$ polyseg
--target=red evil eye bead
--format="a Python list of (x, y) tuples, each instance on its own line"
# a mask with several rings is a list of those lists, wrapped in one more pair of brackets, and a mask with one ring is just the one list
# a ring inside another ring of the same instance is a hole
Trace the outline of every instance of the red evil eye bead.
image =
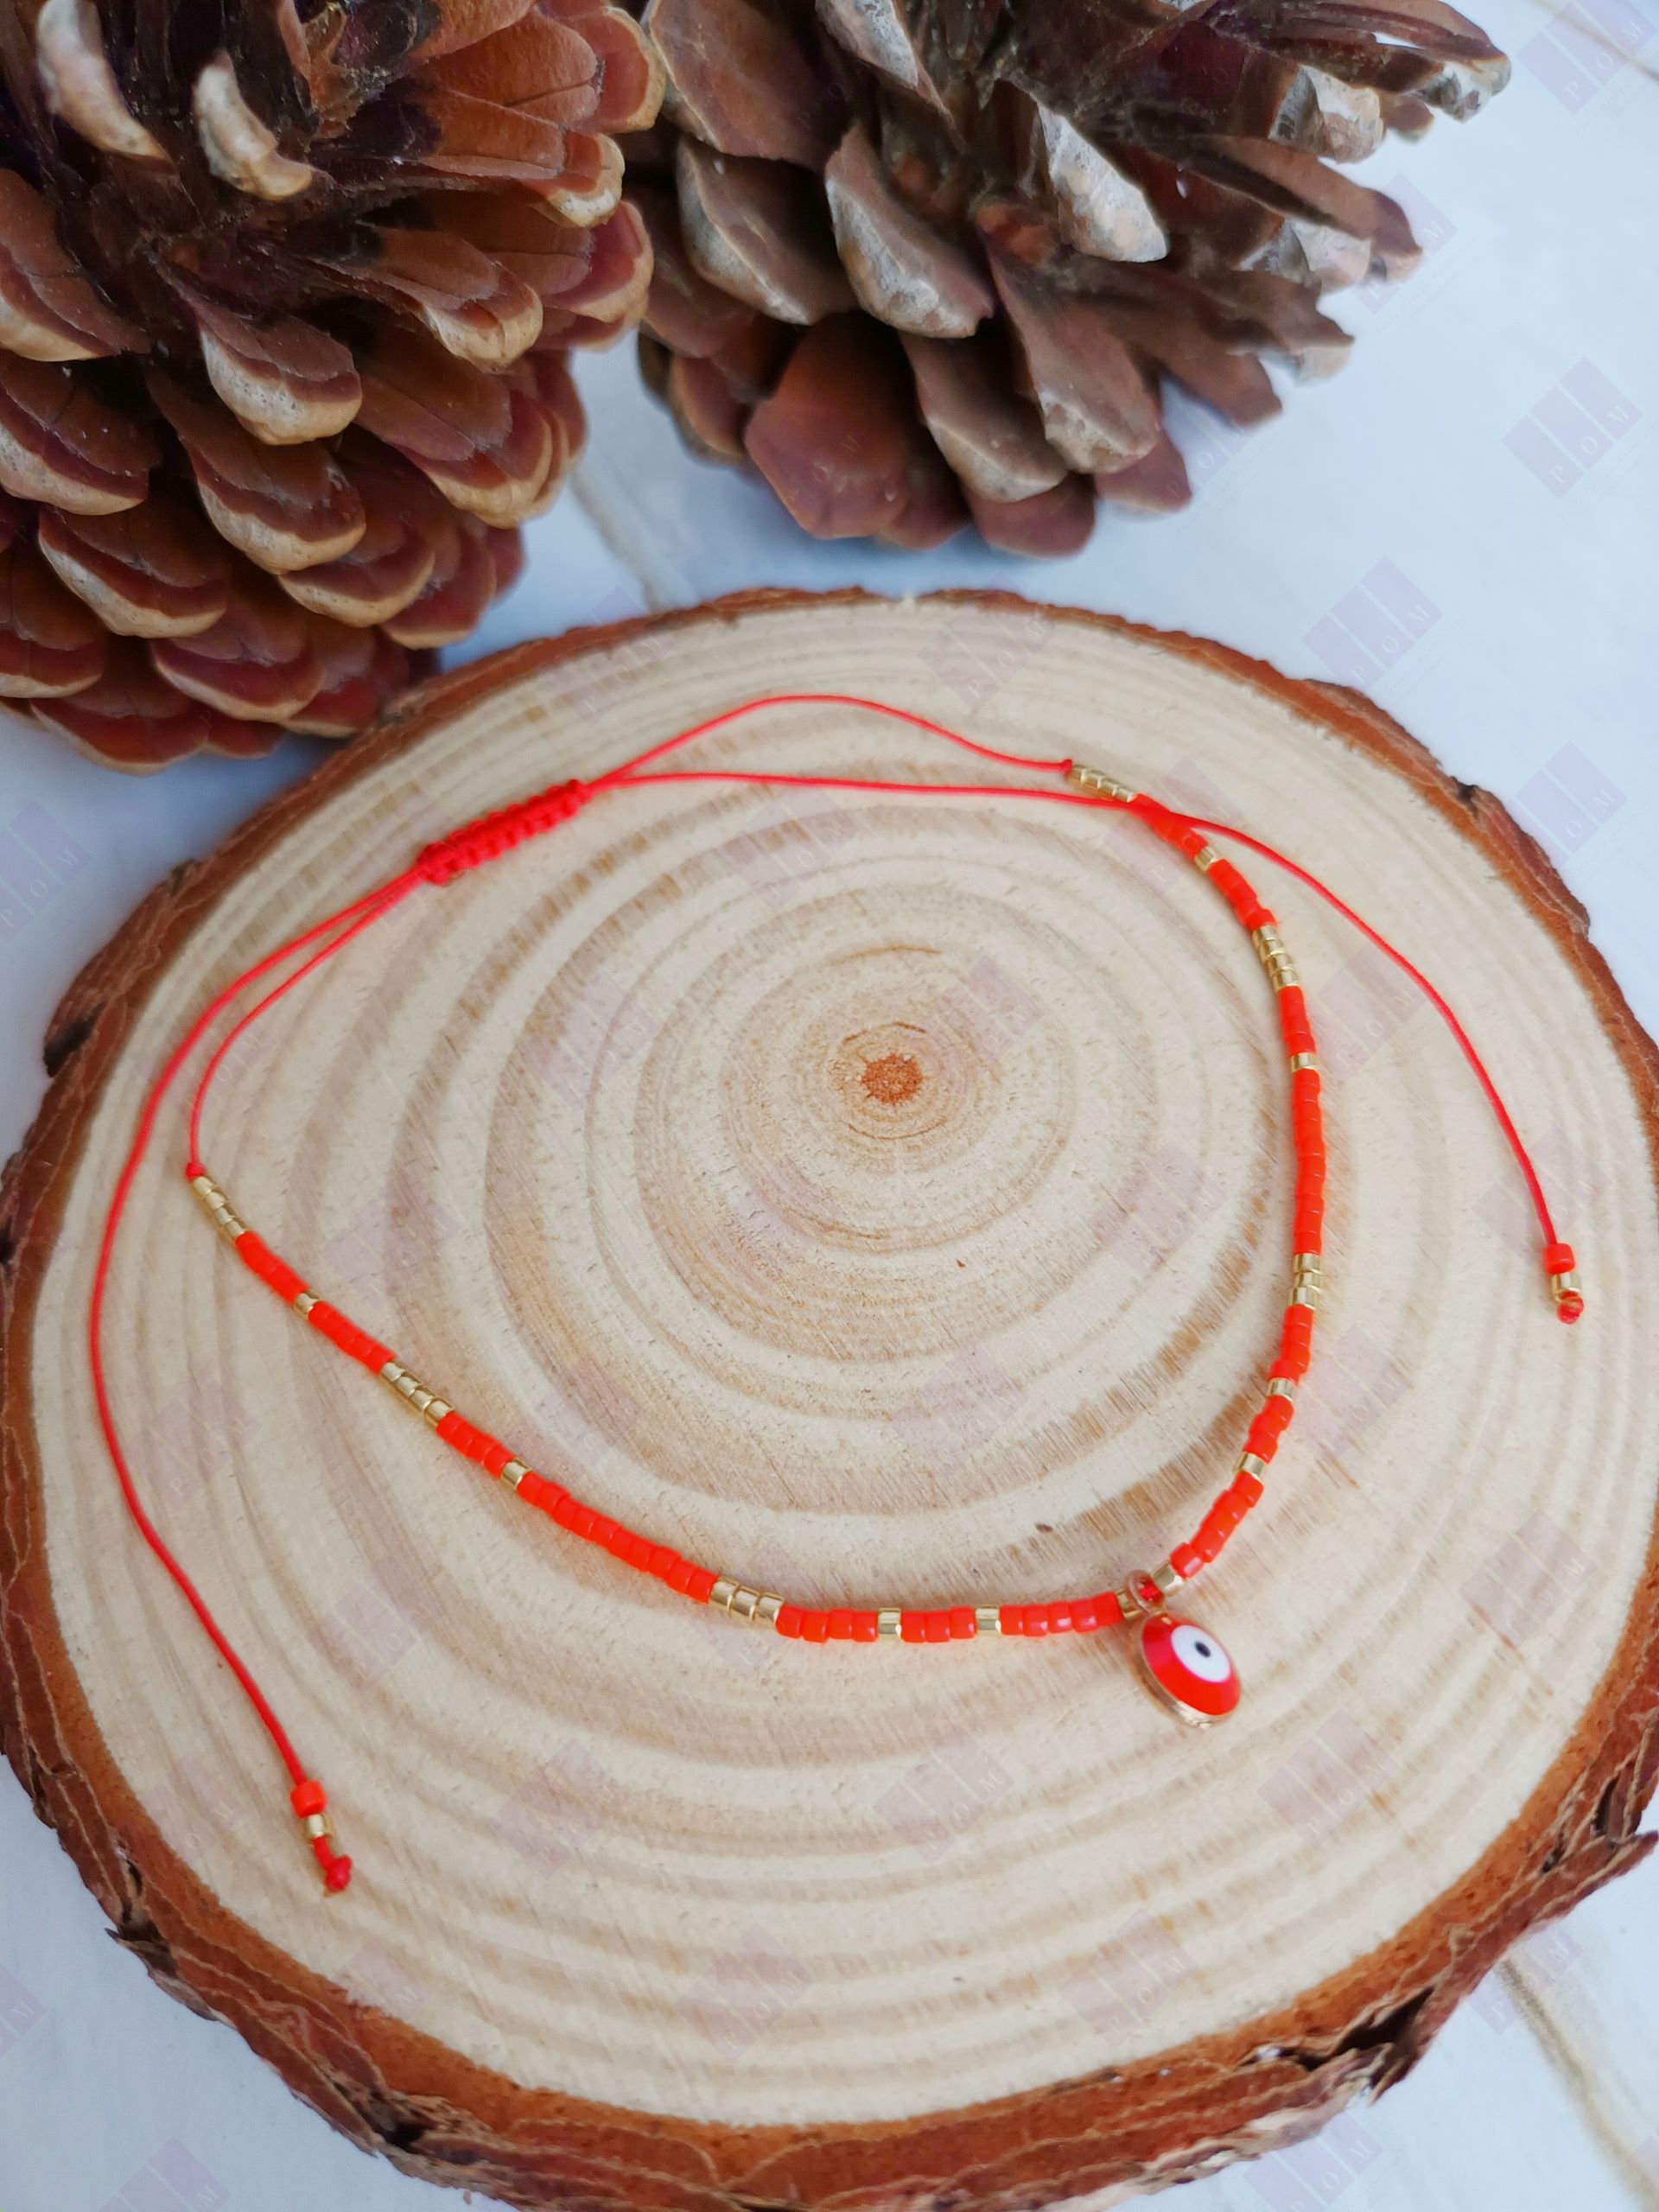
[(1147, 1618), (1139, 1633), (1139, 1653), (1145, 1675), (1154, 1690), (1184, 1720), (1198, 1726), (1210, 1726), (1232, 1713), (1239, 1701), (1242, 1683), (1230, 1655), (1212, 1632), (1189, 1620), (1160, 1613)]

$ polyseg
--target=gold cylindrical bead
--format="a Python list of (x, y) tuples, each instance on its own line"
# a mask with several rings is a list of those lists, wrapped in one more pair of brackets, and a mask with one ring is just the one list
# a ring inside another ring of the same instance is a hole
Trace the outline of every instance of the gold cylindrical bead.
[(779, 1593), (767, 1592), (761, 1595), (754, 1616), (755, 1624), (763, 1627), (775, 1627), (778, 1615), (785, 1601)]
[(293, 1302), (297, 1312), (303, 1317), (308, 1317), (321, 1301), (317, 1295), (308, 1289), (297, 1294)]
[(429, 1426), (435, 1429), (454, 1409), (440, 1397), (434, 1396), (422, 1410), (423, 1417)]
[(396, 1359), (388, 1361), (378, 1372), (380, 1379), (395, 1389), (400, 1386), (406, 1371)]
[(1317, 1054), (1312, 1052), (1302, 1052), (1291, 1056), (1288, 1062), (1289, 1070), (1294, 1073), (1310, 1071), (1318, 1071), (1319, 1065)]
[(1221, 856), (1216, 849), (1206, 842), (1192, 857), (1194, 867), (1200, 872), (1207, 874)]
[(1283, 1377), (1273, 1377), (1268, 1381), (1265, 1395), (1269, 1398), (1280, 1397), (1294, 1402), (1296, 1396), (1296, 1383), (1293, 1379)]
[(1259, 1478), (1266, 1475), (1268, 1463), (1259, 1456), (1248, 1451), (1241, 1453), (1235, 1471), (1249, 1474)]
[(1164, 1599), (1167, 1599), (1180, 1587), (1183, 1579), (1172, 1562), (1166, 1560), (1164, 1563), (1150, 1571), (1150, 1578)]
[(730, 1578), (721, 1576), (717, 1578), (710, 1591), (708, 1601), (710, 1606), (721, 1611), (729, 1612), (732, 1601), (740, 1586)]
[(727, 1609), (730, 1617), (752, 1626), (755, 1624), (760, 1603), (764, 1592), (739, 1584)]
[(877, 1613), (878, 1638), (881, 1640), (899, 1639), (901, 1633), (901, 1611), (898, 1609), (880, 1609)]
[(525, 1465), (515, 1458), (509, 1460), (502, 1469), (499, 1479), (505, 1484), (516, 1491), (524, 1478), (530, 1471)]
[(1103, 771), (1079, 761), (1073, 760), (1066, 770), (1066, 780), (1075, 787), (1091, 795), (1109, 798), (1126, 802), (1133, 800), (1137, 795), (1134, 789)]
[(982, 1635), (1001, 1635), (1000, 1606), (982, 1606), (975, 1609), (976, 1633)]

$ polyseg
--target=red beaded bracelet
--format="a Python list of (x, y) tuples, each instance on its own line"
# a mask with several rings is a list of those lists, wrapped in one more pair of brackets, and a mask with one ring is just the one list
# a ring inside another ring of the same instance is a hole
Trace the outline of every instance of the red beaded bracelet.
[[(1138, 1622), (1136, 1649), (1146, 1681), (1183, 1720), (1202, 1726), (1227, 1716), (1239, 1703), (1239, 1675), (1218, 1638), (1168, 1609), (1175, 1592), (1214, 1561), (1262, 1494), (1264, 1475), (1294, 1418), (1297, 1388), (1309, 1370), (1321, 1286), (1325, 1150), (1317, 1046), (1301, 988), (1274, 915), (1209, 836), (1224, 835), (1274, 861), (1336, 907), (1423, 989), (1457, 1038), (1519, 1163), (1541, 1229), (1546, 1271), (1560, 1319), (1576, 1321), (1584, 1307), (1572, 1249), (1558, 1239), (1534, 1166), (1479, 1056), (1447, 1003), (1414, 965), (1309, 873), (1243, 831), (1179, 812), (1080, 762), (1038, 760), (985, 747), (908, 710), (839, 695), (788, 695), (752, 701), (664, 741), (587, 785), (571, 781), (474, 823), (426, 849), (410, 869), (266, 957), (223, 990), (194, 1024), (152, 1090), (109, 1211), (91, 1303), (90, 1361), (101, 1424), (126, 1503), (140, 1532), (185, 1595), (268, 1729), (294, 1783), (290, 1798), (332, 1891), (347, 1885), (353, 1862), (335, 1853), (325, 1793), (304, 1770), (272, 1708), (144, 1510), (118, 1438), (104, 1373), (102, 1318), (111, 1255), (126, 1201), (167, 1093), (205, 1038), (252, 983), (281, 969), (288, 972), (226, 1033), (200, 1073), (190, 1116), (187, 1176), (202, 1205), (247, 1268), (338, 1349), (385, 1382), (448, 1446), (566, 1530), (685, 1596), (740, 1621), (802, 1642), (944, 1643), (991, 1635), (1039, 1637)], [(418, 887), (447, 884), (555, 828), (604, 791), (664, 783), (709, 781), (1056, 801), (1125, 811), (1194, 865), (1226, 901), (1249, 937), (1274, 992), (1287, 1072), (1296, 1166), (1289, 1287), (1277, 1353), (1229, 1482), (1194, 1532), (1160, 1563), (1092, 1595), (1034, 1604), (961, 1605), (944, 1608), (805, 1607), (685, 1559), (537, 1472), (404, 1366), (391, 1350), (315, 1292), (239, 1217), (200, 1161), (200, 1122), (215, 1078), (236, 1041), (277, 1001)], [(948, 739), (984, 759), (1054, 775), (1065, 788), (915, 783), (719, 770), (647, 771), (658, 756), (764, 706), (809, 703), (849, 706), (884, 715)]]

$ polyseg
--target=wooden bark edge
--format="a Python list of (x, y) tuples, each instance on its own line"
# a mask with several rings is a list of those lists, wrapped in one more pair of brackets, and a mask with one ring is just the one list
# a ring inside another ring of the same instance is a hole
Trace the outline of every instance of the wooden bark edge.
[[(742, 2129), (645, 2114), (518, 2086), (327, 1985), (228, 1914), (166, 1845), (109, 1756), (70, 1665), (53, 1611), (44, 1560), (43, 1485), (29, 1393), (32, 1315), (88, 1118), (112, 1062), (168, 955), (243, 868), (309, 810), (482, 696), (569, 658), (637, 635), (804, 605), (817, 595), (767, 590), (518, 647), (419, 687), (370, 734), (261, 810), (207, 861), (181, 866), (151, 893), (65, 995), (45, 1040), (51, 1086), (31, 1131), (0, 1181), (0, 1745), (127, 1947), (180, 1999), (229, 2024), (336, 2128), (413, 2174), (528, 2206), (629, 2207), (639, 2212), (747, 2212), (784, 2204), (854, 2212), (901, 2206), (1033, 2207), (1101, 2190), (1179, 2181), (1311, 2131), (1359, 2092), (1384, 2088), (1408, 2071), (1455, 2005), (1520, 1936), (1639, 1862), (1652, 1845), (1636, 1827), (1659, 1773), (1659, 1525), (1616, 1654), (1578, 1726), (1517, 1818), (1458, 1883), (1381, 1948), (1271, 2015), (1134, 2064), (958, 2110), (861, 2126)], [(1489, 792), (1453, 780), (1390, 718), (1356, 693), (1291, 679), (1226, 647), (1077, 610), (1043, 608), (1053, 620), (1143, 638), (1258, 689), (1394, 770), (1470, 841), (1545, 925), (1577, 972), (1640, 1102), (1659, 1179), (1659, 1050), (1639, 1027), (1588, 933), (1587, 918), (1540, 849)], [(950, 592), (942, 602), (1022, 612), (1029, 603), (1006, 594)]]

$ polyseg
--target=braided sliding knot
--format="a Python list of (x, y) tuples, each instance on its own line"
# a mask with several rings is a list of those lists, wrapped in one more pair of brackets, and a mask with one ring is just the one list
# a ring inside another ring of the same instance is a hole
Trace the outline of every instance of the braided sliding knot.
[(439, 886), (454, 880), (458, 875), (501, 856), (531, 838), (542, 835), (572, 817), (590, 797), (592, 787), (575, 779), (477, 820), (423, 849), (416, 862), (416, 872), (427, 880)]

